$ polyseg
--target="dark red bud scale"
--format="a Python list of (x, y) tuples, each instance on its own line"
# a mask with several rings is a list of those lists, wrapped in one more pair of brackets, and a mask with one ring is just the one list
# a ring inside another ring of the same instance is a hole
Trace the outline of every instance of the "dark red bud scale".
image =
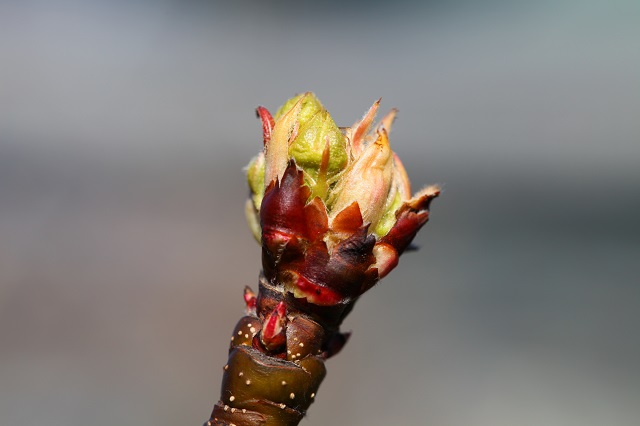
[(431, 201), (439, 195), (441, 191), (437, 190), (432, 192), (428, 192), (418, 198), (403, 204), (401, 208), (396, 212), (396, 223), (387, 234), (381, 238), (381, 242), (389, 244), (395, 248), (399, 256), (408, 247), (419, 229), (428, 221), (429, 215), (429, 208)]

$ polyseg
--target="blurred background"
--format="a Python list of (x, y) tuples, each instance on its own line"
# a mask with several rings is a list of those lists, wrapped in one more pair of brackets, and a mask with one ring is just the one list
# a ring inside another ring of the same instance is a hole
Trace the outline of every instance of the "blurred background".
[(261, 253), (244, 222), (243, 205), (247, 190), (242, 168), (261, 147), (261, 128), (253, 109), (260, 104), (274, 110), (295, 93), (314, 90), (340, 125), (351, 125), (382, 95), (382, 109), (400, 108), (391, 143), (403, 160), (416, 189), (426, 183), (442, 183), (445, 192), (434, 204), (430, 222), (416, 240), (421, 250), (402, 257), (400, 267), (362, 299), (342, 328), (354, 333), (341, 355), (328, 361), (328, 375), (304, 425), (352, 425), (509, 426), (636, 425), (640, 416), (640, 77), (640, 3), (636, 1), (365, 1), (58, 1), (0, 1), (0, 425), (201, 425), (217, 400), (229, 333), (243, 311), (242, 288), (257, 283)]

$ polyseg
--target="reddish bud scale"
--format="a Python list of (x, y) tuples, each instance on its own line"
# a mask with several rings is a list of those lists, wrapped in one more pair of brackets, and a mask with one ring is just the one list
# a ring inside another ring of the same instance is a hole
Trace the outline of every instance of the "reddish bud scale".
[(286, 340), (285, 328), (286, 322), (286, 310), (284, 302), (280, 302), (270, 314), (268, 315), (263, 324), (261, 335), (261, 342), (268, 351), (275, 352), (285, 344)]
[(396, 223), (391, 229), (388, 234), (381, 238), (381, 242), (390, 245), (395, 248), (400, 256), (412, 241), (419, 229), (428, 221), (429, 213), (429, 208), (431, 201), (439, 195), (439, 190), (434, 192), (425, 194), (418, 198), (403, 204), (396, 214)]
[(337, 232), (350, 235), (335, 244), (331, 253), (324, 238), (330, 234), (326, 209), (317, 198), (307, 203), (310, 191), (304, 184), (303, 172), (298, 169), (292, 160), (284, 173), (281, 183), (274, 182), (266, 189), (260, 212), (263, 243), (263, 269), (268, 281), (281, 283), (285, 290), (316, 305), (331, 306), (345, 300), (354, 301), (361, 293), (361, 288), (373, 286), (378, 277), (377, 270), (371, 268), (375, 261), (373, 250), (376, 240), (374, 235), (368, 233), (368, 226), (363, 225), (357, 204), (350, 205), (335, 218)]
[(265, 107), (259, 106), (256, 110), (256, 114), (262, 120), (263, 141), (264, 147), (270, 142), (271, 136), (275, 123), (273, 118), (270, 113)]

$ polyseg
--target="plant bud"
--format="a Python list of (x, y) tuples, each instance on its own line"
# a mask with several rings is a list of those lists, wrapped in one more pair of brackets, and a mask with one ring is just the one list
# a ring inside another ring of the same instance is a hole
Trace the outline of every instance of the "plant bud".
[[(263, 245), (263, 271), (268, 280), (282, 286), (295, 298), (317, 306), (331, 306), (347, 303), (372, 286), (396, 266), (399, 257), (428, 218), (430, 201), (440, 193), (436, 187), (421, 191), (412, 197), (409, 179), (400, 159), (390, 148), (388, 135), (398, 110), (393, 109), (373, 126), (381, 100), (375, 102), (358, 122), (348, 128), (340, 129), (313, 93), (308, 92), (289, 99), (273, 117), (265, 107), (258, 107), (257, 113), (262, 122), (264, 151), (254, 158), (246, 169), (251, 195), (245, 208), (248, 221), (254, 237)], [(266, 326), (276, 320), (273, 313), (265, 325), (262, 340), (270, 348), (276, 347), (280, 338)]]
[[(293, 158), (298, 166), (304, 170), (306, 182), (311, 188), (315, 196), (318, 192), (322, 199), (326, 193), (327, 181), (330, 180), (346, 166), (348, 159), (346, 139), (327, 111), (313, 93), (308, 92), (291, 99), (284, 104), (276, 114), (276, 128), (279, 132), (277, 137), (284, 140), (284, 131), (280, 132), (282, 127), (292, 126), (291, 131), (288, 135), (288, 158)], [(279, 140), (276, 149), (282, 149), (283, 141)], [(317, 185), (319, 190), (314, 190)], [(268, 152), (270, 147), (266, 146)], [(293, 124), (289, 121), (293, 119)]]
[(384, 207), (391, 188), (393, 173), (393, 158), (385, 128), (380, 128), (378, 132), (378, 139), (373, 143), (365, 148), (361, 156), (351, 164), (334, 189), (329, 201), (332, 218), (355, 201), (359, 205), (364, 223), (370, 223), (373, 230), (384, 213)]

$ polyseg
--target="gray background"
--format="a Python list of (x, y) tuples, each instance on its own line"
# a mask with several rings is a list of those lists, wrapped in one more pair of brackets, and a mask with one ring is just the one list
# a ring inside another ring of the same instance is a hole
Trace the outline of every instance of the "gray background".
[(253, 109), (261, 104), (274, 110), (296, 92), (314, 90), (341, 125), (350, 125), (381, 95), (384, 109), (400, 108), (391, 143), (404, 161), (416, 189), (427, 183), (442, 183), (446, 191), (433, 206), (432, 220), (416, 240), (422, 250), (402, 257), (400, 267), (362, 299), (343, 328), (355, 332), (344, 352), (328, 362), (329, 372), (305, 425), (352, 425), (509, 426), (636, 425), (640, 416), (640, 290), (638, 282), (640, 243), (640, 6), (637, 1), (340, 2), (240, 1), (225, 3), (185, 1), (24, 1), (0, 2), (0, 425), (201, 425), (217, 398), (229, 333), (243, 311), (242, 287), (256, 284), (260, 253), (244, 222), (243, 203), (247, 193), (242, 168), (261, 147), (260, 126)]

